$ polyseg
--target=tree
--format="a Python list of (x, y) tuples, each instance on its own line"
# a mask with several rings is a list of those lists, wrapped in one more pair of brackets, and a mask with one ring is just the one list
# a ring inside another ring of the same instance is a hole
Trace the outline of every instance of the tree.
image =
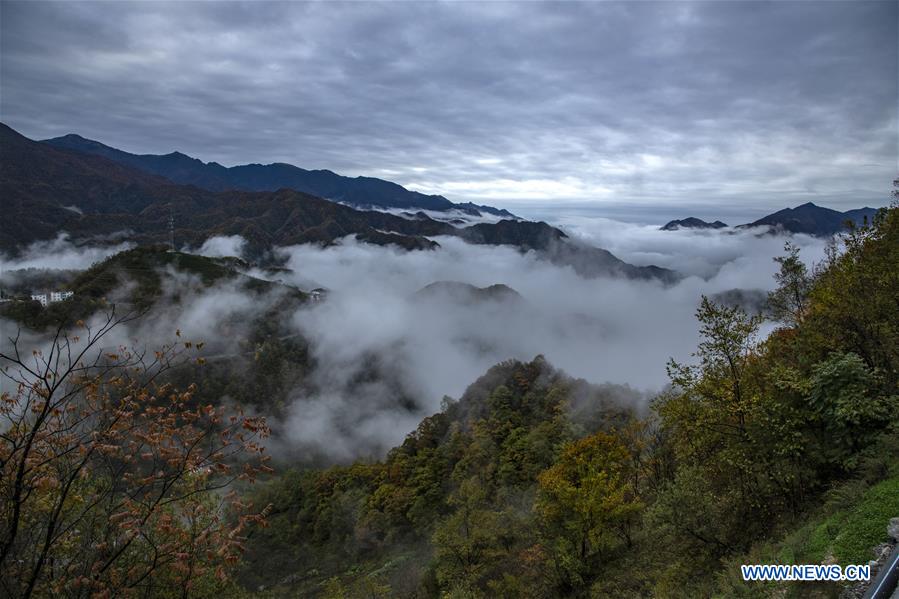
[(234, 414), (194, 401), (195, 386), (180, 391), (163, 382), (164, 374), (185, 361), (195, 344), (181, 341), (154, 353), (101, 346), (113, 329), (124, 321), (112, 312), (98, 327), (84, 326), (83, 338), (58, 329), (48, 347), (22, 356), (19, 336), (11, 340), (11, 351), (1, 354), (3, 379), (11, 389), (2, 393), (0, 436), (0, 586), (6, 596), (26, 597), (59, 594), (74, 597), (205, 595), (228, 579), (228, 567), (238, 561), (244, 529), (252, 523), (264, 524), (266, 510), (256, 513), (240, 501), (233, 487), (240, 481), (252, 481), (261, 470), (268, 470), (260, 441), (268, 432), (264, 419)]
[(898, 397), (881, 394), (882, 382), (878, 373), (872, 371), (857, 354), (835, 352), (826, 359), (814, 365), (808, 383), (807, 401), (814, 420), (822, 425), (831, 444), (827, 453), (839, 460), (849, 459), (873, 438), (891, 418), (895, 410)]
[[(748, 392), (752, 379), (748, 374), (751, 357), (756, 348), (756, 337), (761, 320), (761, 316), (750, 316), (741, 308), (721, 305), (703, 295), (695, 316), (699, 322), (702, 339), (694, 356), (699, 358), (699, 365), (692, 366), (669, 361), (668, 374), (679, 393), (673, 394), (674, 401), (661, 401), (658, 406), (664, 422), (668, 420), (676, 428), (682, 424), (685, 431), (703, 431), (713, 435), (736, 436), (744, 440), (747, 433), (747, 419), (753, 403), (752, 393)], [(679, 412), (670, 410), (680, 404), (684, 409)]]
[(436, 525), (432, 540), (437, 560), (437, 578), (443, 587), (475, 591), (508, 549), (509, 544), (504, 537), (512, 533), (501, 525), (501, 514), (491, 503), (479, 481), (473, 477), (463, 481), (449, 500), (454, 511)]
[(566, 445), (556, 463), (538, 476), (539, 488), (536, 510), (543, 527), (543, 535), (553, 554), (561, 590), (567, 592), (584, 588), (595, 575), (600, 554), (615, 544), (615, 538), (629, 542), (629, 529), (633, 519), (642, 506), (633, 489), (630, 469), (632, 462), (630, 454), (620, 439), (614, 434), (600, 432)]
[(768, 294), (768, 305), (772, 318), (789, 326), (794, 326), (799, 323), (806, 309), (809, 292), (812, 286), (812, 279), (809, 275), (806, 267), (799, 257), (799, 248), (788, 240), (784, 247), (785, 255), (773, 258), (780, 266), (779, 270), (774, 276), (778, 288)]
[(820, 360), (835, 351), (849, 351), (860, 356), (869, 367), (881, 369), (887, 378), (886, 382), (895, 388), (899, 380), (896, 375), (899, 370), (899, 272), (895, 265), (899, 262), (899, 199), (889, 208), (880, 210), (869, 226), (853, 228), (842, 238), (843, 252), (832, 259), (826, 270), (819, 275), (810, 296), (811, 302), (805, 318), (807, 325), (802, 329), (803, 343), (811, 349), (818, 350)]
[[(717, 498), (723, 520), (719, 520), (721, 532), (717, 537), (701, 534), (712, 551), (719, 551), (725, 542), (736, 542), (738, 533), (747, 536), (748, 526), (763, 521), (763, 512), (769, 507), (761, 491), (775, 474), (763, 457), (764, 453), (758, 439), (766, 437), (766, 427), (761, 416), (763, 399), (759, 386), (761, 380), (756, 339), (761, 317), (748, 315), (740, 308), (718, 304), (703, 296), (697, 312), (702, 339), (695, 354), (700, 363), (694, 366), (670, 361), (667, 368), (674, 387), (656, 399), (654, 406), (671, 445), (678, 471), (693, 468), (693, 477), (702, 476), (702, 483), (698, 486)], [(705, 508), (696, 505), (679, 506), (681, 510), (697, 510), (698, 522)], [(669, 510), (665, 514), (672, 519), (683, 519), (682, 514)], [(685, 530), (672, 521), (671, 531)], [(745, 528), (741, 531), (732, 525), (738, 522)]]

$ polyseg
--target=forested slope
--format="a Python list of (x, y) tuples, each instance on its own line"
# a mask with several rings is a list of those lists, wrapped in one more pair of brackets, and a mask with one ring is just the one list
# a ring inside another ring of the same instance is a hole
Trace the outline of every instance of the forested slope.
[[(257, 502), (273, 504), (269, 528), (252, 535), (242, 580), (246, 587), (279, 596), (286, 592), (335, 597), (425, 596), (480, 597), (788, 595), (836, 596), (842, 588), (836, 583), (797, 587), (735, 583), (734, 567), (754, 555), (794, 562), (799, 557), (857, 563), (860, 548), (885, 540), (886, 514), (899, 515), (899, 497), (882, 490), (895, 487), (899, 441), (899, 271), (899, 206), (881, 211), (871, 227), (853, 229), (812, 273), (789, 245), (768, 304), (781, 327), (763, 341), (757, 336), (761, 319), (704, 298), (696, 313), (703, 340), (690, 364), (669, 363), (672, 386), (643, 410), (638, 394), (617, 386), (594, 387), (556, 371), (542, 359), (498, 365), (470, 388), (458, 402), (448, 401), (444, 410), (428, 419), (383, 461), (317, 470), (289, 471), (258, 494)], [(846, 526), (853, 540), (849, 551), (844, 538), (827, 539), (834, 526)]]

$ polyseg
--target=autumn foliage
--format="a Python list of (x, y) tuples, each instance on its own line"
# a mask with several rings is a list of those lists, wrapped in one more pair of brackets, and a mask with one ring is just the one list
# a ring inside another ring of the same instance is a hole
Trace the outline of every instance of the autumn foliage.
[(22, 356), (19, 339), (13, 339), (11, 354), (1, 354), (4, 380), (0, 424), (0, 595), (18, 597), (59, 595), (67, 597), (194, 596), (211, 593), (227, 584), (231, 567), (238, 561), (248, 527), (265, 523), (266, 512), (241, 502), (238, 490), (267, 468), (261, 440), (269, 433), (263, 419), (195, 402), (196, 388), (176, 389), (165, 382), (167, 372), (188, 361), (195, 345), (181, 341), (155, 352), (102, 348), (112, 330), (124, 320), (112, 314), (96, 327), (83, 326), (80, 337), (58, 330), (50, 345)]

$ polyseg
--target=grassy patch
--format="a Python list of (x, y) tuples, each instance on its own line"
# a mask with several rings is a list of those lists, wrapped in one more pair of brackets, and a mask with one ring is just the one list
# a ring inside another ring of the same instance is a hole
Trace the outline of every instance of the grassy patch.
[(814, 528), (810, 536), (808, 546), (809, 555), (833, 556), (841, 565), (865, 563), (872, 558), (872, 547), (887, 540), (886, 527), (890, 518), (899, 516), (899, 476), (893, 476), (869, 488), (864, 494), (861, 501), (852, 508), (834, 513)]
[[(844, 586), (838, 583), (779, 583), (743, 582), (740, 573), (740, 564), (799, 564), (835, 562), (843, 566), (850, 564), (864, 564), (874, 558), (872, 548), (887, 540), (886, 528), (890, 518), (899, 516), (899, 473), (857, 492), (857, 498), (842, 509), (824, 505), (801, 526), (778, 541), (771, 540), (758, 544), (745, 554), (728, 561), (719, 580), (719, 597), (837, 597)], [(847, 483), (847, 489), (858, 488), (856, 483)]]

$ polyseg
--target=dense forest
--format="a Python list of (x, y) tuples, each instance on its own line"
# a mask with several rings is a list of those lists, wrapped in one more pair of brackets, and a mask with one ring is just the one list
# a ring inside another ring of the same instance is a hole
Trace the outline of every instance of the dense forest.
[(272, 505), (268, 528), (254, 531), (239, 579), (249, 589), (333, 597), (446, 596), (450, 597), (657, 596), (835, 596), (843, 589), (836, 583), (744, 583), (739, 577), (739, 563), (868, 563), (874, 546), (885, 540), (888, 520), (899, 513), (899, 268), (899, 208), (895, 205), (833, 244), (824, 263), (809, 271), (788, 243), (769, 303), (770, 317), (781, 324), (768, 338), (759, 339), (760, 318), (704, 298), (695, 314), (703, 337), (691, 364), (669, 363), (670, 388), (640, 410), (634, 393), (613, 386), (595, 387), (556, 371), (540, 357), (529, 363), (510, 362), (496, 366), (443, 411), (428, 418), (382, 461), (318, 470), (289, 470), (257, 492), (256, 501)]
[[(272, 465), (265, 454), (266, 411), (279, 409), (261, 395), (277, 391), (279, 377), (301, 378), (307, 358), (303, 346), (272, 331), (249, 340), (242, 352), (270, 352), (278, 359), (257, 361), (262, 371), (240, 384), (243, 374), (195, 356), (196, 343), (183, 339), (153, 354), (105, 347), (104, 337), (128, 316), (112, 316), (97, 329), (78, 321), (58, 330), (47, 354), (3, 354), (5, 375), (15, 384), (2, 396), (3, 441), (0, 445), (0, 567), (3, 593), (10, 596), (138, 597), (554, 597), (837, 596), (844, 588), (837, 583), (746, 583), (738, 576), (740, 563), (868, 563), (899, 504), (899, 203), (834, 242), (824, 262), (808, 269), (794, 246), (787, 244), (764, 317), (703, 297), (695, 313), (702, 340), (689, 363), (669, 362), (670, 385), (651, 401), (626, 386), (589, 384), (557, 370), (543, 358), (500, 363), (430, 417), (382, 460), (319, 468), (283, 459)], [(139, 283), (152, 295), (161, 291), (146, 261), (188, 259), (136, 249), (117, 259), (146, 275)], [(99, 306), (110, 284), (99, 267), (69, 280)], [(209, 400), (222, 394), (253, 401), (254, 415)], [(213, 280), (233, 266), (199, 264)], [(302, 292), (282, 290), (290, 306), (306, 301)], [(779, 324), (769, 336), (759, 334), (765, 317)], [(18, 316), (45, 325), (37, 312)]]

